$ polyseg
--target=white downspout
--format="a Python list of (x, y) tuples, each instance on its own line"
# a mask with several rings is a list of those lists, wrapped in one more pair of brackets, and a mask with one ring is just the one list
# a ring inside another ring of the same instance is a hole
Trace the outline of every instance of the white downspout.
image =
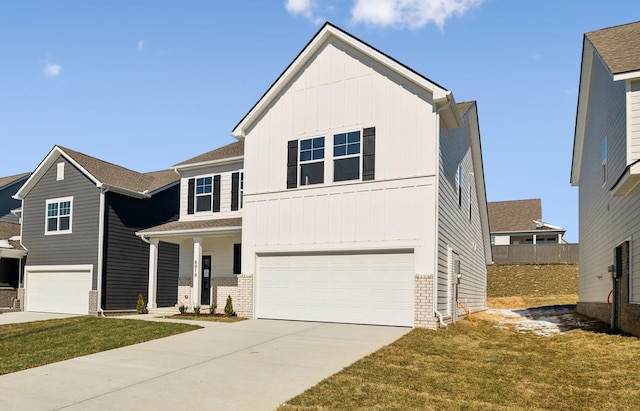
[(436, 126), (437, 130), (436, 137), (436, 143), (437, 147), (436, 151), (437, 155), (436, 162), (436, 177), (435, 181), (436, 203), (436, 209), (434, 226), (436, 230), (436, 238), (434, 250), (434, 266), (433, 291), (433, 310), (439, 321), (439, 325), (447, 329), (448, 325), (443, 320), (443, 315), (437, 310), (438, 286), (438, 265), (439, 229), (439, 224), (438, 220), (439, 212), (439, 202), (440, 194), (439, 189), (440, 167), (440, 159), (441, 155), (440, 150), (440, 139), (441, 135), (440, 130), (440, 112), (451, 105), (450, 92), (447, 96), (447, 103), (436, 110), (437, 117)]
[(102, 283), (103, 267), (103, 257), (104, 237), (105, 215), (105, 195), (109, 188), (101, 184), (99, 187), (100, 189), (99, 224), (98, 247), (97, 276), (97, 311), (102, 317), (106, 317), (101, 306)]

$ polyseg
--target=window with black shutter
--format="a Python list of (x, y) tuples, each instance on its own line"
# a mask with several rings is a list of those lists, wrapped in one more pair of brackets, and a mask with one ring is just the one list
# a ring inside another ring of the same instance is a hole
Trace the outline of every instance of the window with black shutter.
[(233, 274), (241, 274), (241, 244), (238, 243), (233, 245)]
[(239, 171), (232, 173), (232, 178), (231, 201), (231, 211), (235, 211), (239, 209), (240, 175)]

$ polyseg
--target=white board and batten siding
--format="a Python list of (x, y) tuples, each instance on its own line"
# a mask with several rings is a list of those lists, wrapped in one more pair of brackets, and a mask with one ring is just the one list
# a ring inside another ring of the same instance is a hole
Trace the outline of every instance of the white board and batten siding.
[[(610, 189), (627, 166), (626, 103), (627, 99), (625, 82), (619, 81), (614, 83), (609, 72), (599, 58), (593, 58), (592, 62), (586, 133), (584, 139), (579, 184), (580, 260), (579, 298), (582, 303), (605, 302), (612, 284), (606, 267), (613, 263), (614, 247), (632, 237), (631, 250), (632, 261), (640, 261), (640, 247), (636, 244), (640, 236), (640, 197), (635, 190), (627, 196), (612, 196)], [(640, 301), (640, 265), (632, 264), (632, 275), (635, 279), (632, 292), (636, 301)], [(607, 181), (603, 184), (602, 159), (602, 140), (607, 137)]]
[[(469, 135), (468, 120), (464, 118), (465, 128), (447, 130), (441, 127), (440, 148), (438, 202), (438, 249), (437, 263), (438, 281), (437, 308), (446, 317), (451, 316), (456, 305), (453, 294), (454, 284), (457, 280), (452, 268), (453, 260), (452, 255), (459, 256), (461, 263), (461, 279), (458, 289), (458, 300), (473, 311), (486, 308), (486, 266), (484, 245), (485, 243), (482, 232)], [(458, 164), (462, 164), (463, 175), (462, 190), (462, 204), (458, 204), (457, 181)], [(469, 215), (469, 194), (471, 194), (471, 219)]]
[(412, 326), (414, 319), (414, 278), (412, 253), (390, 253), (386, 254), (325, 254), (258, 256), (257, 261), (258, 274), (256, 288), (260, 290), (256, 297), (256, 317), (262, 318), (402, 326)]

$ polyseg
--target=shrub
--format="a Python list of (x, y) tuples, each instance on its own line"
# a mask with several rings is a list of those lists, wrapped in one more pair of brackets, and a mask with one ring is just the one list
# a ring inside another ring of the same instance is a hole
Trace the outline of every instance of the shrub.
[(214, 315), (217, 308), (217, 305), (218, 304), (214, 303), (209, 306), (209, 311), (211, 315)]
[(184, 314), (186, 312), (187, 308), (184, 304), (181, 303), (178, 307), (180, 314)]
[(234, 316), (235, 314), (232, 303), (232, 299), (230, 295), (229, 295), (226, 301), (225, 307), (224, 310), (225, 315), (229, 317)]
[(142, 295), (141, 292), (138, 296), (138, 298), (136, 308), (136, 312), (139, 314), (145, 314), (148, 312)]
[(195, 315), (199, 315), (201, 310), (201, 306), (199, 305), (195, 305), (193, 308), (194, 313)]

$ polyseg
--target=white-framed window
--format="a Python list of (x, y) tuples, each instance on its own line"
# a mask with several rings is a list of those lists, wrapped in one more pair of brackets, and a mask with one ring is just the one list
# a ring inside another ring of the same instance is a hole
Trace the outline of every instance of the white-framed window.
[(601, 151), (601, 158), (602, 178), (602, 185), (606, 184), (607, 180), (607, 138), (606, 135), (602, 142)]
[(462, 198), (463, 176), (463, 168), (462, 163), (459, 163), (457, 170), (456, 180), (457, 190), (457, 195), (458, 205), (461, 206), (462, 204)]
[(196, 212), (211, 211), (212, 207), (213, 185), (212, 176), (196, 178), (195, 187), (195, 194)]
[(333, 139), (334, 175), (334, 182), (360, 179), (361, 159), (361, 132), (359, 131), (353, 131), (334, 134)]
[(324, 168), (325, 146), (325, 137), (321, 136), (302, 140), (300, 140), (299, 150), (300, 186), (315, 184), (320, 184), (324, 183)]
[(57, 174), (56, 179), (57, 181), (64, 180), (64, 173), (65, 163), (63, 162), (59, 162), (61, 163), (57, 163)]
[(242, 209), (243, 207), (243, 201), (244, 181), (244, 172), (240, 172), (239, 179), (239, 208)]
[(73, 197), (64, 197), (66, 198), (61, 198), (46, 200), (45, 223), (45, 234), (63, 234), (72, 232), (72, 217)]

